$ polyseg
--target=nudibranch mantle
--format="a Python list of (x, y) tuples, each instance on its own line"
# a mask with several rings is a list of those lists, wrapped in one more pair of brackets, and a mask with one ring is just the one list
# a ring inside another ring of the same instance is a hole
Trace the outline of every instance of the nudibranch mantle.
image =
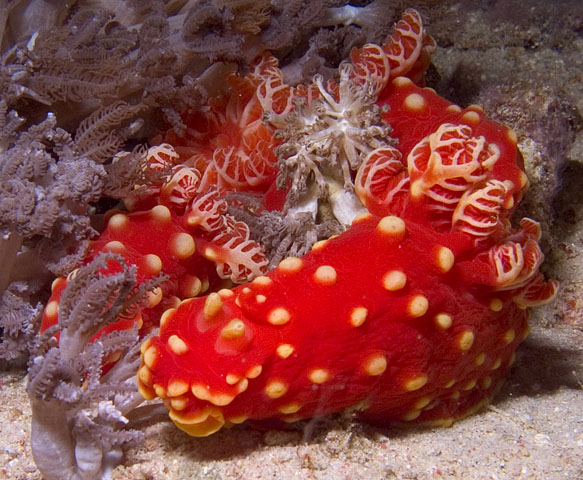
[[(137, 267), (139, 283), (161, 273), (166, 279), (148, 295), (148, 306), (106, 328), (120, 331), (137, 325), (144, 336), (159, 324), (159, 333), (143, 342), (141, 364), (137, 374), (138, 387), (145, 399), (162, 398), (174, 422), (189, 434), (201, 437), (246, 420), (278, 419), (289, 422), (346, 410), (378, 423), (409, 422), (446, 426), (488, 403), (507, 375), (517, 347), (528, 333), (528, 308), (550, 301), (557, 291), (557, 281), (546, 282), (541, 272), (540, 227), (535, 221), (523, 218), (516, 229), (509, 220), (528, 186), (515, 132), (486, 118), (480, 106), (459, 107), (420, 86), (436, 42), (424, 31), (419, 13), (408, 9), (383, 45), (368, 44), (351, 52), (351, 68), (341, 67), (341, 83), (287, 86), (273, 56), (264, 52), (246, 77), (230, 76), (228, 100), (209, 99), (209, 109), (186, 117), (196, 135), (180, 140), (175, 131), (161, 137), (166, 143), (151, 147), (145, 156), (147, 168), (173, 172), (164, 185), (138, 187), (124, 202), (131, 212), (110, 212), (106, 230), (91, 245), (88, 259), (102, 251), (115, 252)], [(313, 214), (320, 213), (320, 199), (334, 206), (334, 194), (348, 195), (359, 208), (350, 210), (351, 226), (338, 236), (316, 241), (306, 256), (284, 258), (271, 272), (260, 238), (251, 238), (250, 226), (230, 215), (225, 192), (253, 192), (263, 198), (259, 210), (285, 210), (281, 195), (273, 194), (277, 176), (309, 139), (315, 147), (302, 159), (305, 174), (290, 179), (309, 198), (316, 186), (312, 179), (321, 168), (323, 179)], [(43, 331), (59, 321), (59, 300), (69, 280), (61, 278), (54, 281), (52, 296), (43, 316)], [(305, 134), (287, 137), (278, 129), (319, 111), (329, 121), (294, 123)], [(353, 135), (332, 134), (350, 123)], [(357, 111), (345, 107), (358, 99)], [(229, 120), (226, 132), (218, 120)], [(325, 97), (332, 109), (323, 111)]]
[(421, 224), (391, 216), (383, 218), (369, 214), (358, 217), (345, 234), (318, 244), (302, 259), (288, 258), (268, 274), (244, 285), (203, 298), (188, 299), (163, 315), (159, 335), (143, 343), (143, 362), (138, 374), (139, 389), (146, 398), (163, 397), (174, 423), (191, 435), (209, 435), (225, 425), (239, 423), (248, 418), (261, 419), (276, 416), (287, 422), (351, 408), (359, 409), (363, 418), (386, 421), (419, 421), (445, 424), (474, 410), (493, 395), (513, 361), (515, 348), (527, 333), (528, 311), (517, 306), (509, 293), (480, 288), (463, 280), (463, 265), (456, 261), (472, 249), (471, 239), (463, 233), (437, 233)]
[[(396, 143), (388, 140), (370, 148), (354, 166), (354, 191), (367, 211), (356, 216), (347, 232), (314, 244), (311, 252), (299, 258), (285, 258), (273, 270), (231, 290), (222, 289), (203, 298), (190, 298), (167, 310), (161, 317), (159, 333), (142, 344), (142, 362), (137, 376), (139, 390), (146, 399), (163, 398), (172, 419), (184, 432), (201, 437), (246, 420), (279, 419), (287, 423), (343, 410), (358, 412), (359, 417), (381, 423), (406, 422), (446, 425), (480, 408), (493, 397), (514, 361), (516, 348), (528, 333), (529, 308), (550, 301), (556, 293), (557, 282), (546, 282), (538, 270), (543, 258), (539, 247), (540, 225), (525, 218), (515, 230), (509, 219), (528, 186), (514, 131), (487, 119), (479, 107), (460, 108), (439, 97), (433, 90), (419, 87), (435, 43), (423, 30), (418, 12), (408, 10), (384, 46), (368, 45), (351, 53), (353, 83), (371, 91)], [(273, 69), (273, 79), (289, 105), (294, 93)]]

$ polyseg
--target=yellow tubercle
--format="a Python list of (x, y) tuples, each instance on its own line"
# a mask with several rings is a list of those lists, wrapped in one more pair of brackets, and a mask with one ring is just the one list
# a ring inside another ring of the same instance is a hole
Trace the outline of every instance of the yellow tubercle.
[(277, 380), (271, 380), (266, 386), (264, 391), (267, 396), (272, 399), (276, 399), (281, 397), (287, 393), (287, 386), (284, 382)]
[(212, 320), (222, 309), (223, 303), (221, 296), (215, 292), (211, 292), (207, 297), (203, 309), (203, 318), (208, 321)]
[(184, 414), (180, 411), (170, 410), (169, 415), (173, 422), (182, 430), (191, 436), (202, 437), (210, 435), (222, 428), (225, 423), (224, 417), (220, 409), (212, 406), (206, 406), (197, 414)]
[(286, 308), (282, 307), (277, 307), (270, 311), (267, 317), (268, 322), (273, 325), (282, 325), (290, 321), (291, 317), (290, 313)]
[(169, 337), (167, 343), (170, 350), (176, 355), (183, 355), (189, 351), (188, 345), (177, 335), (175, 334)]
[(419, 389), (426, 385), (428, 379), (427, 375), (423, 374), (422, 374), (415, 377), (414, 377), (405, 382), (404, 387), (407, 391), (414, 391)]
[(328, 265), (324, 265), (319, 267), (318, 267), (313, 276), (315, 283), (321, 286), (326, 286), (335, 285), (337, 278), (337, 272), (332, 266)]
[(364, 369), (367, 374), (371, 376), (378, 376), (384, 373), (387, 367), (387, 361), (385, 356), (381, 354), (374, 354), (366, 360), (364, 365)]
[(396, 291), (402, 289), (406, 285), (407, 279), (406, 274), (399, 270), (393, 270), (386, 273), (382, 278), (382, 282), (383, 288), (389, 291)]
[(427, 298), (422, 295), (416, 295), (409, 300), (408, 308), (408, 312), (411, 317), (415, 318), (423, 316), (427, 311), (429, 307), (429, 303)]

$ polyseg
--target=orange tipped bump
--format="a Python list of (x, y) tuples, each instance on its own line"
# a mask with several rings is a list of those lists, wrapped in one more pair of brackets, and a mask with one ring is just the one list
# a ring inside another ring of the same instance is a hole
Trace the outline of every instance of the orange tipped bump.
[(173, 235), (170, 240), (169, 245), (170, 250), (172, 254), (177, 258), (181, 259), (185, 259), (191, 257), (195, 252), (195, 242), (192, 236), (185, 232), (181, 232)]
[(177, 397), (189, 391), (190, 387), (189, 384), (182, 380), (178, 379), (169, 382), (167, 389), (168, 396), (173, 397)]
[(234, 296), (234, 292), (231, 290), (224, 288), (222, 289), (221, 289), (217, 292), (221, 297), (224, 300), (228, 298), (230, 298)]
[(265, 287), (269, 286), (272, 282), (271, 278), (270, 278), (266, 276), (258, 276), (251, 282), (252, 284), (260, 286)]
[(440, 313), (435, 316), (435, 323), (442, 329), (446, 330), (452, 326), (453, 322), (453, 320), (451, 316), (445, 313)]
[(480, 385), (482, 389), (486, 389), (485, 390), (490, 388), (492, 384), (492, 377), (488, 376), (485, 377), (480, 380)]
[(278, 411), (283, 414), (290, 414), (297, 413), (302, 407), (302, 405), (298, 403), (289, 403), (278, 408)]
[(502, 359), (498, 357), (494, 362), (491, 367), (491, 370), (496, 370), (500, 367), (502, 363)]
[(290, 313), (286, 308), (282, 307), (278, 307), (269, 312), (267, 319), (268, 322), (273, 325), (283, 325), (290, 321), (291, 317)]
[(407, 381), (404, 386), (407, 391), (415, 391), (420, 389), (426, 385), (428, 381), (428, 377), (425, 375), (420, 375), (412, 378)]
[(239, 338), (245, 335), (245, 326), (244, 322), (239, 319), (232, 319), (221, 331), (221, 336), (226, 339), (232, 339)]
[(468, 391), (476, 387), (477, 381), (476, 379), (471, 379), (463, 385), (462, 390)]
[(111, 229), (118, 231), (122, 231), (127, 229), (130, 220), (127, 215), (121, 213), (117, 213), (110, 217), (107, 226)]
[(448, 248), (443, 246), (439, 246), (436, 250), (436, 264), (440, 270), (444, 273), (449, 272), (453, 266), (455, 261), (455, 257), (452, 251)]
[(461, 116), (461, 121), (465, 122), (472, 125), (477, 125), (480, 121), (480, 116), (477, 112), (473, 111), (468, 111)]
[(355, 307), (350, 314), (350, 322), (352, 326), (357, 327), (361, 326), (366, 320), (368, 314), (368, 310), (364, 307)]
[(252, 367), (246, 372), (245, 376), (248, 378), (253, 379), (258, 377), (262, 372), (262, 366), (258, 365)]
[(264, 295), (259, 294), (261, 295), (256, 295), (255, 299), (258, 304), (266, 303), (267, 297)]
[(173, 353), (177, 355), (183, 355), (189, 351), (187, 344), (177, 335), (171, 335), (168, 340), (168, 346)]
[(138, 371), (138, 378), (140, 382), (148, 386), (151, 382), (151, 371), (146, 365), (142, 365)]
[(318, 267), (313, 276), (315, 283), (322, 286), (330, 286), (335, 284), (337, 279), (337, 272), (333, 267), (328, 265)]
[(470, 350), (474, 342), (475, 338), (474, 334), (472, 331), (466, 330), (459, 336), (458, 341), (458, 345), (460, 350), (462, 351), (466, 351)]
[(328, 244), (329, 240), (325, 239), (326, 240), (320, 240), (314, 243), (311, 248), (312, 251), (316, 251), (321, 250)]
[(190, 298), (198, 296), (202, 290), (202, 282), (200, 278), (194, 275), (188, 275), (188, 274), (184, 276), (181, 285), (181, 293), (184, 298)]
[(288, 344), (280, 344), (276, 349), (276, 353), (280, 358), (285, 359), (292, 355), (294, 351), (294, 349), (292, 345)]
[(409, 301), (408, 308), (408, 314), (414, 318), (423, 316), (427, 311), (429, 307), (428, 299), (422, 295), (416, 295)]
[(515, 336), (515, 331), (512, 329), (510, 329), (506, 331), (503, 336), (503, 342), (506, 346), (507, 345), (514, 341), (516, 334)]
[(281, 397), (287, 393), (288, 387), (283, 381), (273, 380), (268, 383), (265, 388), (265, 393), (268, 397), (272, 399), (276, 399)]
[(54, 300), (50, 302), (49, 302), (45, 308), (44, 314), (52, 319), (57, 317), (59, 308), (59, 302), (55, 300)]
[(392, 84), (396, 87), (405, 87), (413, 84), (412, 82), (409, 78), (402, 76), (398, 76), (400, 77), (397, 77), (392, 80)]
[(163, 292), (161, 288), (160, 287), (156, 287), (151, 291), (147, 292), (148, 304), (150, 308), (155, 306), (159, 304), (163, 297)]
[(412, 421), (416, 419), (420, 416), (421, 412), (420, 410), (412, 410), (403, 415), (402, 419), (405, 421)]
[(377, 226), (377, 230), (382, 234), (393, 237), (402, 237), (406, 231), (405, 222), (401, 218), (394, 216), (388, 216), (382, 218), (379, 222)]
[(279, 262), (277, 269), (282, 273), (288, 274), (295, 273), (301, 270), (303, 265), (303, 261), (299, 258), (295, 257), (289, 257)]
[(370, 212), (361, 212), (355, 216), (352, 222), (353, 226), (355, 224), (357, 224), (370, 219), (372, 216)]
[(396, 291), (402, 289), (406, 284), (407, 278), (404, 272), (397, 270), (393, 270), (388, 272), (383, 276), (382, 280), (382, 284), (385, 289), (389, 291)]
[(170, 412), (170, 417), (179, 428), (190, 435), (201, 437), (208, 436), (222, 428), (225, 423), (224, 417), (220, 409), (216, 408), (217, 407), (206, 406), (201, 413), (193, 416), (183, 416), (179, 412), (172, 410)]
[(144, 364), (149, 368), (152, 369), (154, 366), (159, 354), (158, 348), (155, 346), (149, 346), (142, 355), (142, 359)]
[(154, 221), (161, 224), (169, 223), (172, 218), (170, 210), (166, 206), (160, 205), (156, 205), (158, 206), (153, 207), (150, 211), (151, 216)]
[(387, 367), (387, 361), (385, 356), (380, 354), (375, 354), (368, 358), (365, 363), (364, 368), (367, 374), (371, 376), (378, 376), (384, 373)]
[(165, 310), (160, 319), (160, 327), (163, 328), (165, 327), (173, 316), (176, 311), (176, 308), (170, 308), (170, 309)]
[(480, 366), (484, 364), (486, 357), (487, 356), (483, 353), (479, 353), (481, 354), (477, 355), (474, 361), (474, 363), (477, 365), (475, 366)]
[(456, 105), (449, 105), (446, 109), (447, 112), (455, 113), (459, 113), (463, 110), (462, 109), (460, 106)]
[(216, 317), (221, 310), (223, 305), (222, 297), (217, 293), (213, 292), (207, 296), (204, 304), (203, 313), (203, 318), (208, 321), (209, 321)]
[(234, 385), (239, 382), (241, 378), (239, 375), (235, 374), (228, 374), (225, 379), (228, 385)]
[(495, 298), (490, 303), (490, 309), (495, 312), (500, 312), (504, 306), (502, 300)]
[(420, 398), (415, 402), (414, 407), (417, 410), (421, 410), (426, 407), (431, 403), (432, 399), (432, 398), (428, 396), (425, 396)]
[(173, 397), (169, 399), (170, 401), (170, 405), (172, 410), (179, 411), (184, 410), (188, 405), (188, 400), (184, 397), (180, 396), (182, 397)]
[(126, 251), (126, 248), (122, 242), (116, 240), (108, 242), (104, 247), (104, 251), (109, 251), (107, 252), (122, 254)]
[(321, 384), (326, 382), (330, 380), (331, 376), (329, 371), (325, 369), (313, 369), (315, 370), (311, 370), (308, 374), (308, 377), (311, 382), (315, 384)]
[(427, 105), (427, 103), (421, 94), (414, 93), (407, 96), (404, 100), (403, 107), (408, 110), (415, 113), (419, 113), (425, 109)]
[(158, 275), (161, 271), (163, 266), (162, 261), (158, 255), (152, 254), (148, 254), (143, 257), (144, 262), (143, 263), (144, 269), (148, 274), (153, 275)]

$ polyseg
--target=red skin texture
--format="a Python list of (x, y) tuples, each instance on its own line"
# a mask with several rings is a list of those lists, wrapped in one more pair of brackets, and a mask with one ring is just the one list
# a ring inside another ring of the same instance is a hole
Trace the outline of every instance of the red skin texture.
[(287, 195), (289, 188), (285, 188), (281, 189), (277, 187), (277, 183), (274, 181), (270, 187), (263, 196), (262, 205), (266, 210), (271, 211), (281, 211), (284, 207)]
[[(528, 186), (528, 181), (523, 169), (523, 159), (516, 145), (516, 136), (510, 129), (486, 118), (480, 107), (474, 106), (462, 109), (439, 96), (432, 89), (418, 87), (407, 79), (401, 77), (392, 81), (381, 94), (378, 102), (380, 106), (388, 106), (389, 110), (382, 118), (393, 127), (391, 135), (398, 139), (396, 147), (401, 153), (405, 165), (412, 149), (425, 138), (434, 132), (443, 124), (466, 125), (470, 127), (472, 137), (484, 137), (490, 145), (494, 144), (499, 151), (499, 157), (488, 175), (489, 179), (512, 182), (512, 187), (506, 195), (507, 199), (511, 196), (509, 207), (500, 215), (504, 218), (509, 219), (515, 206), (520, 202)], [(409, 198), (407, 207), (408, 215), (424, 217), (431, 221), (430, 215), (425, 210), (425, 200)], [(422, 107), (414, 110), (407, 107), (407, 100), (413, 97), (423, 98)], [(378, 214), (385, 214), (386, 210), (375, 211), (374, 207), (371, 211)]]
[[(385, 422), (410, 420), (418, 413), (417, 421), (448, 422), (467, 413), (491, 397), (511, 362), (513, 351), (526, 332), (528, 312), (517, 307), (508, 294), (461, 282), (457, 266), (445, 273), (440, 269), (436, 254), (440, 246), (447, 246), (456, 257), (462, 257), (472, 250), (470, 238), (464, 234), (438, 234), (425, 225), (407, 221), (403, 239), (382, 233), (376, 228), (380, 217), (370, 216), (354, 224), (347, 232), (302, 257), (302, 266), (297, 272), (285, 273), (279, 267), (266, 275), (273, 281), (267, 286), (257, 282), (232, 289), (233, 296), (223, 298), (221, 311), (209, 321), (203, 315), (204, 298), (188, 300), (166, 314), (159, 335), (143, 344), (144, 358), (148, 357), (138, 377), (141, 391), (148, 398), (162, 394), (178, 427), (194, 435), (210, 434), (217, 426), (217, 416), (227, 422), (244, 416), (254, 419), (277, 417), (289, 421), (330, 413), (359, 404), (369, 406), (361, 415), (367, 418)], [(176, 410), (167, 395), (169, 382), (176, 380), (206, 388), (211, 401), (197, 399), (190, 390), (178, 396), (181, 409)], [(242, 393), (225, 381), (228, 374), (244, 378), (250, 367), (262, 366), (261, 375), (248, 379), (248, 388)], [(390, 292), (382, 286), (382, 276), (393, 269), (406, 273), (406, 285)], [(314, 273), (320, 265), (332, 265), (338, 274), (334, 285), (320, 285), (314, 279)], [(245, 336), (235, 339), (222, 339), (221, 331), (235, 317), (245, 323)], [(388, 365), (382, 375), (366, 374), (365, 363), (372, 355), (382, 355)], [(408, 304), (415, 295), (423, 295), (430, 305), (423, 315), (416, 317), (408, 312)], [(282, 325), (272, 325), (265, 319), (272, 309), (283, 306), (290, 312), (290, 320)], [(279, 398), (269, 398), (264, 388), (273, 380), (284, 381), (288, 391)], [(366, 319), (361, 326), (351, 325), (350, 314), (355, 306), (369, 309)], [(329, 371), (329, 380), (319, 385), (307, 378), (313, 368)], [(167, 341), (176, 334), (189, 347), (186, 353), (177, 355)], [(422, 375), (427, 375), (427, 384), (408, 392), (407, 382)], [(275, 351), (280, 344), (294, 345), (294, 352), (287, 358), (281, 358)], [(435, 316), (445, 312), (453, 319), (450, 328), (439, 326)], [(470, 331), (475, 338), (469, 349), (460, 348), (460, 339)], [(211, 405), (220, 394), (235, 397), (227, 406)], [(292, 404), (302, 406), (297, 412), (282, 415), (278, 410)], [(503, 302), (501, 310), (494, 312), (489, 306), (494, 297)], [(210, 407), (213, 413), (200, 423), (188, 424), (208, 413)], [(504, 342), (504, 334), (512, 328), (513, 332), (511, 343)], [(257, 294), (266, 296), (265, 303), (256, 303)]]
[[(173, 254), (170, 244), (172, 238), (178, 234), (194, 234), (193, 229), (184, 228), (182, 217), (171, 215), (166, 207), (156, 207), (168, 213), (167, 221), (149, 211), (138, 212), (125, 215), (119, 212), (117, 214), (126, 218), (128, 223), (121, 227), (112, 227), (111, 221), (97, 241), (91, 242), (91, 246), (84, 263), (88, 263), (101, 252), (109, 252), (118, 253), (123, 256), (127, 264), (137, 266), (137, 281), (141, 283), (161, 273), (167, 275), (168, 279), (160, 285), (162, 292), (161, 300), (150, 308), (143, 309), (141, 319), (144, 323), (140, 327), (145, 334), (158, 324), (160, 315), (168, 308), (176, 304), (180, 299), (189, 297), (185, 292), (185, 284), (188, 275), (196, 275), (200, 281), (214, 289), (224, 282), (217, 276), (214, 264), (195, 251), (183, 259)], [(60, 277), (53, 284), (52, 294), (48, 302), (58, 302), (69, 280)], [(134, 324), (134, 320), (121, 320), (101, 330), (97, 336), (116, 330), (132, 329)], [(41, 331), (45, 330), (59, 321), (54, 309), (44, 309)], [(147, 264), (145, 255), (156, 255), (161, 260), (162, 270), (152, 269)], [(103, 274), (114, 273), (121, 268), (117, 262), (111, 262), (110, 266)], [(196, 234), (193, 238), (195, 243), (204, 243), (204, 239)], [(112, 247), (110, 242), (120, 242), (124, 248)]]
[[(438, 126), (444, 123), (465, 124), (471, 127), (474, 136), (485, 136), (489, 143), (495, 143), (500, 149), (500, 158), (495, 164), (493, 178), (513, 181), (516, 185), (520, 184), (519, 177), (523, 172), (523, 160), (515, 141), (509, 141), (509, 129), (505, 126), (488, 119), (484, 114), (480, 107), (476, 106), (456, 110), (455, 105), (438, 95), (431, 88), (422, 88), (403, 78), (399, 78), (391, 82), (380, 95), (377, 104), (380, 106), (387, 105), (391, 108), (383, 117), (384, 121), (391, 125), (392, 130), (391, 135), (399, 139), (397, 146), (405, 158), (417, 143), (425, 137), (436, 130)], [(412, 94), (421, 95), (426, 102), (423, 108), (418, 111), (413, 111), (405, 107), (405, 99)], [(479, 122), (473, 123), (463, 117), (469, 112), (473, 112), (480, 116)]]

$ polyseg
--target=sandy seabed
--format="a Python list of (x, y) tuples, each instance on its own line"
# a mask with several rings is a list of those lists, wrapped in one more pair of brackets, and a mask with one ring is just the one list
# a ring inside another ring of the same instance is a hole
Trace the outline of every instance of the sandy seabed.
[[(580, 184), (583, 175), (583, 11), (579, 1), (553, 1), (513, 0), (461, 2), (425, 0), (409, 6), (419, 7), (429, 19), (429, 31), (439, 43), (428, 83), (445, 97), (462, 105), (480, 103), (488, 115), (516, 129), (532, 186), (517, 214), (540, 220), (544, 230), (542, 244), (546, 255), (545, 274), (562, 282), (558, 298), (553, 304), (534, 310), (531, 335), (520, 348), (512, 375), (491, 406), (447, 429), (379, 429), (338, 415), (300, 424), (291, 431), (260, 431), (242, 426), (197, 440), (182, 433), (169, 422), (148, 427), (144, 444), (127, 452), (125, 463), (114, 472), (114, 480), (250, 479), (498, 479), (582, 479), (583, 468), (583, 189)], [(23, 372), (0, 372), (0, 478), (41, 480), (30, 453), (30, 413)]]

